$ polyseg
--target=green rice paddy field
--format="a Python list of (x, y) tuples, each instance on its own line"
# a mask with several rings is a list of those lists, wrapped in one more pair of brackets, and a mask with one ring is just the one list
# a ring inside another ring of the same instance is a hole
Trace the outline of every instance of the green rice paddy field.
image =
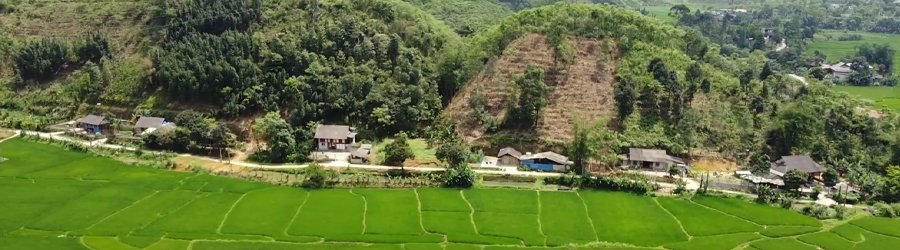
[(871, 218), (827, 224), (792, 211), (749, 203), (743, 200), (698, 196), (690, 200), (661, 197), (657, 198), (613, 192), (552, 192), (506, 189), (352, 189), (306, 190), (199, 174), (176, 172), (129, 166), (112, 160), (64, 150), (55, 146), (13, 139), (0, 144), (0, 152), (8, 161), (0, 163), (0, 250), (41, 250), (275, 250), (292, 249), (315, 250), (447, 250), (584, 249), (626, 250), (631, 249), (726, 250), (737, 249), (784, 250), (807, 249), (848, 250), (892, 249), (900, 245), (900, 220)]
[[(820, 34), (815, 36), (814, 41), (807, 47), (807, 51), (811, 56), (817, 50), (826, 55), (828, 62), (835, 63), (848, 56), (855, 56), (858, 47), (863, 44), (890, 44), (896, 50), (900, 50), (900, 43), (896, 43), (900, 40), (900, 35), (892, 34), (875, 33), (867, 32), (844, 31), (832, 30), (823, 30)], [(839, 41), (838, 38), (849, 35), (861, 35), (863, 39), (856, 41)], [(900, 78), (900, 67), (894, 66), (894, 75)], [(896, 62), (900, 61), (900, 53), (895, 54), (894, 61)], [(828, 35), (832, 39), (827, 39)]]
[(833, 86), (833, 90), (845, 92), (863, 99), (869, 100), (873, 102), (875, 108), (879, 109), (886, 108), (892, 110), (900, 110), (900, 87), (872, 86)]

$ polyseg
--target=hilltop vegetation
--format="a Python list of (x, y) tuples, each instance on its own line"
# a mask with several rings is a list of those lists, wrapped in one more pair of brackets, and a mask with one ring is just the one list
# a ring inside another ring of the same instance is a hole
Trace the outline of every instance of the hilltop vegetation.
[[(177, 2), (157, 1), (138, 4), (112, 24), (130, 31), (118, 36), (105, 29), (71, 32), (80, 38), (73, 41), (47, 37), (31, 40), (20, 31), (5, 35), (6, 62), (0, 125), (34, 129), (90, 112), (108, 112), (128, 120), (135, 114), (160, 114), (171, 117), (186, 109), (197, 109), (202, 115), (181, 115), (206, 121), (207, 117), (241, 121), (258, 118), (253, 138), (262, 142), (257, 160), (274, 162), (301, 161), (309, 150), (310, 124), (317, 122), (351, 124), (360, 130), (359, 138), (380, 138), (407, 131), (412, 137), (446, 136), (453, 130), (487, 148), (522, 145), (563, 150), (575, 132), (572, 120), (579, 118), (605, 129), (607, 154), (615, 154), (629, 147), (661, 148), (686, 157), (701, 151), (744, 161), (747, 153), (768, 155), (809, 154), (820, 160), (861, 162), (870, 171), (883, 172), (886, 165), (900, 163), (900, 136), (894, 115), (874, 120), (855, 108), (863, 104), (814, 80), (806, 86), (779, 73), (790, 52), (764, 53), (768, 45), (746, 44), (739, 46), (715, 44), (756, 36), (752, 28), (728, 29), (730, 35), (710, 40), (700, 31), (678, 28), (652, 18), (611, 5), (558, 3), (538, 8), (527, 8), (511, 15), (499, 8), (483, 8), (487, 13), (453, 16), (461, 9), (511, 2), (445, 1), (410, 1), (444, 21), (400, 0), (279, 0), (194, 0)], [(48, 8), (78, 4), (42, 1), (42, 5), (22, 3), (2, 17), (9, 19)], [(223, 127), (204, 123), (180, 134), (202, 135), (202, 129)], [(697, 22), (693, 16), (679, 18), (680, 23), (704, 27), (716, 22)], [(789, 36), (804, 37), (811, 29), (791, 26)], [(615, 157), (604, 157), (606, 166), (615, 164)], [(162, 138), (181, 138), (176, 133)]]

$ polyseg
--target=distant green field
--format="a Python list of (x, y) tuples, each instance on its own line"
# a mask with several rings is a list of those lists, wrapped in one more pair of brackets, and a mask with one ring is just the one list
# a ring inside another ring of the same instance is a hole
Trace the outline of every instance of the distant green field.
[(834, 90), (845, 92), (863, 99), (869, 100), (873, 102), (876, 108), (886, 108), (894, 110), (900, 110), (900, 87), (893, 87), (875, 86), (871, 87), (859, 86), (833, 86)]
[[(900, 51), (900, 35), (864, 32), (827, 30), (816, 35), (814, 40), (807, 48), (807, 52), (810, 54), (817, 50), (826, 55), (828, 62), (833, 63), (837, 62), (843, 58), (848, 56), (852, 56), (856, 54), (856, 48), (863, 44), (890, 44), (896, 50)], [(861, 35), (863, 39), (858, 41), (838, 41), (838, 37), (855, 34)], [(900, 67), (894, 66), (894, 76), (900, 76)], [(900, 61), (900, 53), (896, 53), (894, 58), (895, 64)], [(827, 36), (832, 36), (829, 41)]]
[[(207, 175), (136, 167), (107, 159), (64, 150), (55, 146), (15, 139), (0, 143), (0, 153), (9, 160), (0, 164), (0, 250), (294, 250), (558, 250), (562, 249), (633, 250), (665, 249), (682, 250), (729, 250), (747, 244), (759, 249), (813, 249), (813, 245), (837, 249), (854, 244), (864, 249), (892, 249), (900, 243), (900, 220), (867, 217), (825, 231), (819, 221), (792, 211), (754, 204), (743, 200), (701, 196), (690, 199), (657, 198), (626, 193), (593, 191), (567, 192), (506, 189), (341, 189), (307, 190)], [(597, 247), (597, 242), (614, 243), (616, 247)]]
[[(436, 160), (435, 152), (435, 148), (429, 148), (425, 140), (415, 139), (409, 139), (407, 141), (415, 156), (415, 159), (420, 160)], [(383, 159), (384, 155), (384, 149), (389, 143), (393, 142), (393, 139), (386, 139), (376, 145), (374, 150), (379, 157), (379, 159)]]
[[(643, 6), (641, 7), (650, 13), (650, 16), (663, 21), (674, 24), (677, 20), (673, 17), (669, 16), (670, 8), (671, 10), (672, 5), (658, 5), (656, 6)], [(691, 13), (693, 13), (698, 9), (702, 11), (712, 8), (725, 8), (724, 6), (702, 5), (689, 4), (685, 5), (691, 10)]]

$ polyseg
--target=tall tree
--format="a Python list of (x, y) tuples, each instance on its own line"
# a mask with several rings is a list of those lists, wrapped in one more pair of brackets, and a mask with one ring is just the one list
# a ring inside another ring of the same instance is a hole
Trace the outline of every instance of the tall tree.
[(759, 80), (761, 81), (765, 81), (768, 77), (774, 74), (774, 73), (771, 68), (771, 66), (769, 62), (766, 62), (759, 76)]
[(825, 186), (832, 187), (834, 186), (840, 181), (838, 171), (833, 168), (828, 168), (823, 174), (822, 176)]
[(291, 162), (301, 158), (295, 152), (295, 148), (297, 144), (292, 133), (292, 129), (288, 123), (276, 112), (270, 112), (264, 117), (256, 120), (255, 124), (253, 125), (254, 133), (257, 139), (265, 142), (265, 149), (259, 153), (264, 154), (266, 160), (274, 163)]
[(808, 182), (808, 175), (798, 170), (794, 169), (784, 174), (783, 179), (785, 184), (785, 188), (791, 190), (796, 190)]
[(803, 106), (803, 104), (797, 104), (797, 105), (781, 109), (778, 116), (778, 120), (772, 126), (768, 134), (769, 145), (772, 146), (776, 153), (780, 155), (790, 155), (794, 149), (803, 148), (808, 148), (814, 145), (818, 138), (824, 131), (824, 125), (813, 110)]
[(639, 95), (637, 88), (637, 82), (630, 78), (621, 78), (619, 83), (615, 85), (615, 97), (619, 120), (623, 121), (634, 112), (635, 106), (637, 99)]
[(566, 155), (570, 157), (574, 163), (574, 170), (579, 174), (584, 174), (590, 172), (588, 165), (589, 162), (594, 161), (598, 162), (606, 167), (612, 167), (617, 163), (618, 157), (617, 151), (620, 147), (617, 135), (609, 130), (605, 125), (607, 121), (601, 120), (592, 123), (588, 123), (580, 117), (575, 117), (572, 123), (573, 128), (571, 140), (565, 144), (565, 149)]
[(758, 176), (764, 176), (768, 174), (770, 170), (771, 166), (771, 161), (769, 155), (762, 153), (758, 152), (753, 155), (751, 159), (750, 166), (751, 172)]
[(534, 128), (540, 119), (540, 112), (548, 103), (546, 96), (553, 89), (544, 83), (544, 73), (542, 69), (529, 65), (526, 70), (525, 74), (520, 76), (516, 77), (515, 82), (519, 90), (519, 95), (517, 105), (514, 110), (512, 120), (508, 120), (507, 124), (514, 127), (526, 129)]
[(883, 182), (885, 191), (884, 192), (887, 199), (894, 202), (900, 201), (900, 166), (889, 166), (886, 171)]
[(435, 156), (440, 160), (447, 164), (449, 168), (463, 167), (467, 162), (470, 153), (469, 148), (465, 145), (459, 142), (448, 142), (440, 145), (435, 152)]
[(411, 159), (415, 157), (414, 153), (411, 148), (407, 141), (408, 139), (406, 133), (401, 132), (397, 134), (395, 139), (391, 142), (384, 148), (385, 152), (385, 158), (383, 163), (386, 165), (395, 166), (400, 166), (403, 170), (403, 164), (407, 159)]

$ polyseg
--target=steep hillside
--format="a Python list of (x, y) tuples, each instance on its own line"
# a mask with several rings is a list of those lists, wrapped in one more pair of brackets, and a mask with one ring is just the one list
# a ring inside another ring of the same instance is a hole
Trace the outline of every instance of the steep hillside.
[(506, 107), (518, 97), (510, 95), (517, 86), (511, 84), (515, 76), (523, 74), (529, 65), (541, 68), (545, 73), (545, 82), (554, 88), (548, 97), (548, 106), (543, 109), (538, 127), (536, 132), (542, 140), (549, 142), (563, 142), (571, 137), (571, 120), (577, 116), (590, 122), (611, 118), (614, 112), (613, 85), (615, 66), (615, 51), (613, 43), (605, 40), (576, 38), (567, 40), (575, 49), (574, 63), (568, 64), (554, 60), (554, 47), (548, 44), (544, 35), (536, 34), (528, 34), (510, 43), (498, 59), (491, 60), (479, 74), (457, 95), (446, 109), (446, 113), (458, 122), (458, 128), (468, 141), (480, 140), (485, 134), (485, 126), (470, 119), (474, 108), (470, 104), (475, 99), (485, 99), (485, 111), (494, 119), (502, 121), (505, 117)]

